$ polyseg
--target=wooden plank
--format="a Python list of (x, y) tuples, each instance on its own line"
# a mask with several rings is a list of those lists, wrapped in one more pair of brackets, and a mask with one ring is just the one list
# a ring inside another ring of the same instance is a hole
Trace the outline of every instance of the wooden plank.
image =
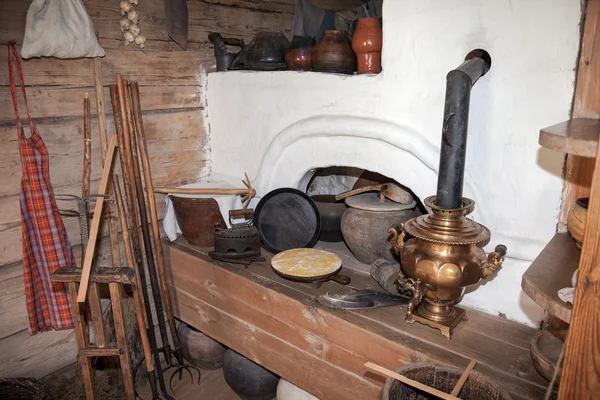
[[(68, 284), (68, 289), (71, 300), (72, 312), (74, 323), (74, 329), (78, 350), (87, 348), (89, 342), (87, 329), (85, 325), (86, 321), (82, 311), (75, 300), (77, 295), (77, 284), (72, 282)], [(95, 400), (93, 382), (95, 373), (93, 372), (90, 359), (78, 353), (77, 358), (86, 396), (86, 400)]]
[(575, 118), (540, 130), (539, 141), (540, 145), (549, 149), (565, 153), (572, 154), (583, 157), (594, 157), (598, 146), (598, 134), (600, 126), (600, 119)]
[[(200, 85), (199, 71), (203, 67), (209, 68), (215, 64), (214, 55), (208, 52), (196, 51), (185, 52), (165, 51), (158, 51), (150, 52), (140, 51), (132, 53), (119, 49), (105, 49), (106, 57), (103, 66), (103, 80), (105, 85), (114, 84), (116, 74), (121, 73), (131, 80), (142, 82), (146, 85)], [(26, 85), (40, 86), (45, 85), (60, 85), (70, 87), (93, 86), (93, 63), (91, 59), (84, 59), (68, 60), (52, 58), (41, 58), (21, 61)], [(0, 85), (9, 86), (8, 70), (3, 67), (0, 71)], [(0, 65), (7, 65), (7, 52), (0, 52)]]
[[(27, 91), (27, 96), (30, 113), (34, 119), (41, 117), (81, 117), (80, 100), (86, 91), (90, 92), (91, 111), (94, 122), (96, 122), (96, 108), (95, 93), (92, 91), (93, 87), (83, 86), (78, 87), (56, 86), (28, 86)], [(199, 85), (162, 85), (140, 86), (142, 108), (145, 112), (159, 110), (170, 110), (194, 108), (201, 108)], [(10, 94), (8, 86), (0, 86), (0, 121), (6, 121), (13, 124), (15, 118)], [(109, 99), (108, 87), (104, 87), (104, 97)], [(24, 109), (24, 103), (19, 96), (19, 109)], [(111, 121), (112, 110), (109, 106), (107, 113)]]
[(109, 283), (110, 295), (114, 321), (117, 344), (118, 347), (123, 350), (119, 355), (120, 367), (122, 374), (126, 400), (134, 400), (135, 396), (134, 379), (126, 334), (122, 300), (122, 295), (123, 285), (120, 283), (114, 283)]
[(273, 372), (294, 383), (320, 398), (330, 400), (355, 398), (366, 399), (376, 399), (379, 393), (379, 388), (369, 384), (364, 380), (334, 365), (324, 362), (266, 331), (246, 322), (197, 299), (177, 288), (173, 287), (178, 303), (179, 316), (210, 336), (218, 339), (224, 344), (243, 354)]
[[(102, 211), (105, 198), (101, 197), (96, 200), (92, 222), (89, 231), (89, 241), (86, 247), (82, 268), (82, 272), (77, 299), (77, 303), (84, 303), (86, 299), (88, 284), (95, 252), (100, 225), (102, 218)], [(109, 142), (104, 169), (100, 183), (98, 193), (103, 194), (107, 193), (108, 184), (111, 173), (111, 167), (116, 149), (116, 135), (113, 135)]]
[(27, 328), (28, 324), (27, 311), (22, 270), (22, 265), (17, 264), (6, 268), (2, 268), (0, 273), (8, 275), (8, 279), (0, 281), (0, 321), (3, 321), (0, 325), (0, 339)]
[[(267, 263), (255, 263), (249, 271), (219, 263), (221, 267), (214, 266), (201, 251), (195, 251), (178, 243), (171, 243), (169, 248), (173, 273), (186, 275), (184, 279), (174, 281), (178, 289), (183, 285), (191, 285), (187, 288), (196, 296), (202, 291), (208, 291), (212, 297), (211, 305), (221, 297), (212, 288), (219, 287), (231, 287), (229, 296), (257, 309), (294, 328), (308, 333), (318, 338), (385, 367), (394, 370), (407, 363), (430, 360), (440, 364), (463, 368), (471, 358), (482, 359), (477, 367), (478, 371), (499, 382), (508, 390), (530, 398), (542, 398), (547, 384), (536, 372), (530, 360), (528, 340), (536, 331), (518, 324), (472, 310), (469, 311), (469, 321), (461, 324), (450, 342), (433, 330), (419, 324), (406, 325), (400, 321), (402, 317), (396, 307), (358, 312), (329, 310), (317, 305), (314, 299), (319, 294), (339, 290), (340, 286), (334, 283), (327, 282), (318, 291), (309, 285), (287, 281), (274, 274)], [(351, 286), (372, 280), (348, 270), (353, 280)], [(246, 313), (240, 311), (237, 315), (223, 304), (224, 311), (246, 321)], [(200, 280), (203, 284), (192, 284), (193, 276)], [(189, 253), (187, 258), (181, 253)]]
[[(222, 285), (220, 281), (210, 278), (211, 274), (210, 267), (197, 265), (198, 273), (193, 276), (188, 275), (179, 270), (173, 270), (173, 278), (177, 285), (177, 289), (187, 293), (193, 293), (193, 297), (211, 305), (221, 310), (226, 310), (231, 315), (244, 315), (244, 320), (268, 332), (277, 332), (278, 336), (283, 338), (291, 344), (308, 353), (313, 355), (326, 362), (343, 364), (345, 369), (379, 386), (383, 385), (384, 381), (379, 377), (371, 375), (363, 375), (365, 371), (364, 365), (368, 359), (342, 348), (323, 337), (307, 331), (302, 326), (290, 320), (283, 321), (270, 314), (271, 310), (253, 307), (243, 295), (240, 300), (236, 291)], [(197, 287), (210, 287), (210, 291), (198, 291)], [(303, 313), (310, 313), (309, 306), (304, 306)], [(176, 261), (182, 260), (178, 256)]]
[(0, 349), (2, 349), (2, 363), (0, 363), (0, 376), (8, 378), (15, 377), (31, 377), (40, 378), (51, 373), (76, 361), (77, 347), (74, 330), (51, 331), (29, 336), (26, 330), (17, 333), (0, 340)]
[[(558, 398), (562, 400), (571, 399), (584, 399), (599, 398), (600, 392), (600, 286), (600, 150), (596, 156), (586, 223), (576, 286), (574, 303), (566, 345)], [(595, 1), (591, 3), (597, 7), (600, 15), (600, 1)], [(597, 50), (600, 56), (600, 35), (599, 33)]]
[[(123, 268), (108, 268), (98, 269), (90, 275), (89, 281), (99, 283), (110, 283), (131, 284), (133, 278), (135, 274), (132, 268), (125, 267)], [(81, 268), (61, 267), (51, 275), (51, 281), (56, 282), (79, 283), (81, 278), (82, 272)]]
[[(591, 118), (596, 119), (600, 118), (600, 66), (600, 0), (589, 0), (585, 3), (583, 26), (583, 34), (580, 53), (572, 114), (571, 118)], [(565, 183), (563, 191), (563, 200), (559, 220), (559, 225), (564, 231), (569, 210), (578, 198), (589, 196), (594, 164), (593, 160), (572, 155), (568, 155), (565, 170)]]
[(522, 282), (523, 291), (535, 302), (552, 315), (567, 323), (570, 323), (572, 305), (564, 302), (559, 298), (557, 293), (559, 289), (572, 286), (571, 281), (573, 275), (579, 264), (580, 252), (575, 243), (567, 232), (557, 233), (523, 275)]

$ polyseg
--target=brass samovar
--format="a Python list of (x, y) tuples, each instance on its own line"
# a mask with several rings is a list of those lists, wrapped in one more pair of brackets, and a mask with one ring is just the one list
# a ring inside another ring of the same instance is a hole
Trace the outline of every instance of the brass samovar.
[(487, 257), (483, 247), (490, 242), (490, 231), (484, 226), (466, 217), (474, 210), (475, 202), (462, 196), (470, 93), (471, 87), (489, 68), (491, 61), (486, 51), (473, 54), (460, 66), (448, 74), (437, 195), (426, 198), (424, 203), (429, 213), (404, 222), (400, 233), (391, 228), (391, 243), (401, 259), (401, 269), (397, 282), (400, 291), (412, 290), (413, 296), (407, 308), (406, 322), (417, 321), (438, 329), (449, 339), (453, 330), (465, 316), (465, 310), (455, 306), (463, 294), (465, 288), (491, 276), (501, 267), (507, 247), (499, 244)]

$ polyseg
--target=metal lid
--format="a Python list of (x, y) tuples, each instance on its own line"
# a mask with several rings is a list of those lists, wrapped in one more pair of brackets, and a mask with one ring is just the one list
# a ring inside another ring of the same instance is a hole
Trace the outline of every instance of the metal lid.
[(435, 196), (429, 196), (425, 201), (425, 205), (431, 209), (431, 213), (414, 218), (404, 223), (403, 230), (409, 235), (426, 241), (458, 245), (471, 245), (469, 244), (485, 245), (490, 239), (490, 231), (484, 226), (466, 217), (474, 208), (474, 201), (467, 198), (462, 198), (462, 207), (455, 209), (442, 209), (435, 204)]
[(360, 194), (346, 198), (345, 202), (348, 207), (369, 211), (390, 212), (414, 209), (416, 206), (416, 201), (413, 200), (410, 204), (404, 204), (395, 202), (385, 197), (380, 202), (380, 194), (376, 192), (374, 193), (366, 193)]

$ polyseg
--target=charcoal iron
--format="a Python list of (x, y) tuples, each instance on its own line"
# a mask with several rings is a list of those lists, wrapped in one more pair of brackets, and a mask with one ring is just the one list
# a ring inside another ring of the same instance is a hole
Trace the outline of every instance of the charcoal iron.
[[(258, 229), (252, 225), (252, 220), (254, 212), (252, 209), (242, 209), (240, 210), (230, 210), (229, 217), (231, 228), (218, 230), (214, 233), (214, 241), (215, 251), (208, 253), (211, 257), (221, 261), (240, 262), (244, 264), (261, 259), (261, 247), (260, 234)], [(243, 218), (243, 222), (234, 222), (234, 220)]]

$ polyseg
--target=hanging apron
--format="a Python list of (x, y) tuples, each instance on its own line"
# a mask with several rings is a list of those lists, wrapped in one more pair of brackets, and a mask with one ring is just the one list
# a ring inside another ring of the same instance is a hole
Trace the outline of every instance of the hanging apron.
[[(8, 45), (8, 65), (12, 100), (15, 112), (19, 146), (22, 168), (22, 176), (20, 196), (20, 204), (22, 227), (23, 269), (25, 290), (29, 320), (29, 335), (52, 328), (61, 329), (73, 327), (70, 301), (65, 283), (52, 283), (49, 276), (60, 267), (77, 267), (63, 222), (58, 210), (50, 180), (48, 151), (32, 120), (28, 110), (23, 76), (18, 54), (14, 45)], [(17, 93), (15, 86), (14, 67), (16, 68), (28, 118), (31, 134), (29, 138), (25, 136), (18, 112)]]

